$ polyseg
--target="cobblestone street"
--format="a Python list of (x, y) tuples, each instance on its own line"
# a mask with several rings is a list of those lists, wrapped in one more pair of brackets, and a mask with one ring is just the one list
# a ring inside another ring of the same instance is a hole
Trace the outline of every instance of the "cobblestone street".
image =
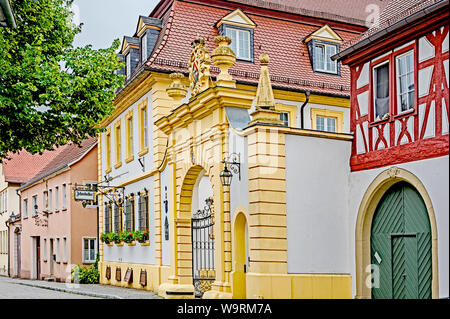
[(101, 285), (87, 285), (85, 284), (75, 285), (63, 283), (9, 278), (0, 276), (0, 299), (161, 299), (155, 293), (147, 291), (141, 290), (117, 287)]

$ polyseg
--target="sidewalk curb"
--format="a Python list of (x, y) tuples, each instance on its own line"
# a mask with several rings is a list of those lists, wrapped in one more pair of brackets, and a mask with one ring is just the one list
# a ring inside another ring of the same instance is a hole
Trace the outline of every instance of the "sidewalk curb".
[(106, 299), (124, 299), (124, 298), (112, 295), (108, 295), (95, 293), (81, 291), (68, 289), (53, 287), (42, 285), (32, 284), (20, 282), (15, 283), (18, 284), (37, 288), (41, 288), (51, 290), (75, 294), (88, 296)]

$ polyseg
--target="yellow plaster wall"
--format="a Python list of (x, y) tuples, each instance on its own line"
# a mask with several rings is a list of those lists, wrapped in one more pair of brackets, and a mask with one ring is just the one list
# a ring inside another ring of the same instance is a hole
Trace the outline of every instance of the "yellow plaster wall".
[(352, 286), (351, 288), (352, 279), (350, 275), (327, 274), (271, 274), (247, 273), (246, 277), (247, 297), (249, 299), (341, 299), (352, 299)]

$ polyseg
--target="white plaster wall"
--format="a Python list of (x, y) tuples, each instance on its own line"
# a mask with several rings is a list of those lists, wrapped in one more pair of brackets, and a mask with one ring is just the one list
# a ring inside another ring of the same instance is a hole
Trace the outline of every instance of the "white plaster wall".
[[(438, 241), (439, 297), (442, 298), (449, 297), (449, 194), (449, 155), (437, 158), (394, 165), (413, 173), (422, 182), (431, 199), (436, 217)], [(357, 215), (363, 196), (371, 183), (380, 173), (390, 168), (390, 166), (386, 167), (351, 173), (349, 181), (350, 188), (349, 209), (350, 215), (348, 228), (349, 232), (348, 250), (350, 253), (352, 265), (351, 269), (353, 289), (353, 296), (356, 296), (356, 284), (355, 280), (356, 276), (355, 265), (355, 235)]]
[(241, 173), (241, 180), (239, 181), (238, 175), (233, 175), (232, 180), (230, 187), (230, 215), (232, 221), (234, 214), (239, 205), (243, 207), (248, 211), (249, 202), (248, 197), (249, 194), (248, 189), (248, 149), (247, 138), (243, 136), (238, 135), (234, 130), (235, 129), (229, 128), (229, 153), (235, 153), (240, 154), (240, 159), (241, 165), (240, 169)]
[[(167, 165), (160, 175), (161, 195), (161, 227), (162, 265), (170, 266), (170, 257), (171, 253), (170, 248), (170, 242), (172, 238), (173, 240), (173, 235), (170, 230), (170, 224), (173, 218), (172, 215), (172, 207), (173, 203), (171, 201), (172, 196), (171, 191), (170, 177), (169, 168)], [(165, 217), (167, 216), (169, 224), (169, 240), (165, 240)], [(167, 197), (168, 203), (168, 210), (166, 214), (164, 201)]]
[[(138, 192), (143, 191), (145, 187), (149, 192), (149, 218), (150, 246), (142, 246), (138, 243), (134, 246), (129, 246), (125, 244), (122, 246), (115, 246), (117, 245), (108, 246), (102, 243), (103, 247), (103, 261), (135, 263), (150, 264), (155, 264), (155, 225), (154, 202), (154, 181), (153, 176), (147, 178), (125, 186), (124, 196), (127, 196), (131, 193), (137, 194)], [(138, 205), (138, 198), (136, 195), (135, 200), (135, 220), (136, 230), (139, 224)], [(105, 196), (103, 201), (109, 201)], [(123, 218), (123, 222), (125, 222), (125, 218)]]
[[(116, 185), (140, 175), (153, 169), (153, 135), (152, 102), (151, 91), (149, 91), (113, 121), (106, 127), (111, 129), (111, 163), (112, 171), (108, 174), (115, 179), (110, 183)], [(139, 162), (139, 157), (137, 154), (139, 151), (139, 120), (138, 105), (145, 99), (147, 99), (148, 121), (148, 142), (149, 152), (143, 156), (144, 160), (145, 171), (144, 172), (141, 165)], [(128, 163), (125, 162), (126, 156), (126, 133), (125, 116), (130, 110), (133, 110), (133, 128), (134, 160)], [(121, 124), (121, 149), (122, 166), (116, 169), (114, 168), (115, 162), (115, 134), (114, 125), (120, 120)], [(101, 148), (102, 154), (102, 178), (104, 179), (106, 167), (106, 140), (105, 133), (102, 133), (102, 144)]]
[(286, 186), (287, 208), (287, 267), (289, 273), (351, 273), (350, 253), (348, 246), (349, 234), (351, 230), (348, 226), (348, 193), (349, 161), (352, 142), (322, 138), (293, 135), (286, 135)]

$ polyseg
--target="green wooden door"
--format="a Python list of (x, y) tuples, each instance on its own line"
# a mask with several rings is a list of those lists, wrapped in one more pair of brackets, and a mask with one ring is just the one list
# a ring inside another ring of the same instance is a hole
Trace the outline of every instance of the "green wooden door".
[(404, 299), (431, 298), (431, 279), (432, 271), (431, 248), (431, 229), (426, 207), (419, 193), (409, 184), (402, 182), (391, 187), (382, 198), (377, 208), (372, 222), (371, 239), (371, 262), (378, 267), (378, 271), (372, 272), (379, 277), (373, 279), (374, 285), (372, 289), (372, 298), (377, 299)]

